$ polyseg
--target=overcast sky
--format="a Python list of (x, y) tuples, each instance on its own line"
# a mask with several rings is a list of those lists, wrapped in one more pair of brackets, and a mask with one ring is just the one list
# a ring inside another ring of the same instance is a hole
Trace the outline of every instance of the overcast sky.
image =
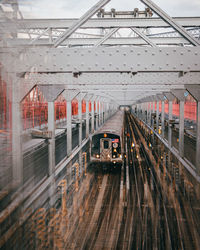
[[(79, 17), (85, 13), (88, 9), (98, 2), (97, 0), (58, 0), (54, 1), (46, 0), (19, 0), (20, 4), (20, 9), (22, 10), (24, 17), (45, 18), (64, 18)], [(154, 0), (155, 3), (171, 16), (200, 16), (200, 0)], [(112, 0), (104, 7), (107, 11), (114, 7), (117, 10), (133, 10), (134, 8), (138, 8), (142, 10), (146, 7), (139, 0)]]

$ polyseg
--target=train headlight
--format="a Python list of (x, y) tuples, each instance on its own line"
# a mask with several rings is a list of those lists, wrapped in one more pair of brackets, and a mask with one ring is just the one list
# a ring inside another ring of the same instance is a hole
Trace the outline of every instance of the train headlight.
[(136, 144), (132, 143), (132, 147), (135, 147), (135, 145)]
[(116, 158), (115, 154), (114, 156), (113, 154), (113, 158)]
[(122, 155), (120, 153), (119, 157), (122, 158)]
[(101, 157), (97, 154), (96, 157), (97, 158)]

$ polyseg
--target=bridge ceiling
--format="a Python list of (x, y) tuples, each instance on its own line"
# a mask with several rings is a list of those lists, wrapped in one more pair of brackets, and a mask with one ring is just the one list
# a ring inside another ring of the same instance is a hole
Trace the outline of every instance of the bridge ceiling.
[[(157, 13), (158, 17), (152, 17), (151, 10), (140, 11), (136, 9), (132, 12), (116, 12), (114, 16), (112, 10), (109, 14), (101, 10), (98, 14), (98, 18), (91, 18), (91, 13), (89, 12), (79, 19), (16, 19), (0, 18), (1, 27), (0, 32), (2, 36), (0, 43), (1, 63), (9, 73), (14, 73), (19, 77), (23, 87), (32, 86), (36, 84), (64, 85), (69, 89), (74, 89), (105, 97), (121, 105), (131, 104), (146, 97), (175, 89), (183, 88), (187, 84), (200, 84), (200, 43), (198, 39), (200, 35), (200, 17), (169, 17), (149, 0), (140, 0), (148, 5), (150, 9)], [(93, 13), (103, 6), (97, 4), (92, 9)], [(110, 1), (101, 0), (102, 5)]]

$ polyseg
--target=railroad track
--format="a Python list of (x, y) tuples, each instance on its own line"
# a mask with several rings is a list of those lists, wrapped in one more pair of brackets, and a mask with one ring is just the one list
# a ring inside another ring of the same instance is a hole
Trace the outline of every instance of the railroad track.
[[(131, 135), (129, 146), (131, 149), (131, 143), (135, 143), (135, 153), (131, 151), (133, 167), (130, 173), (131, 178), (135, 183), (137, 198), (137, 203), (140, 204), (139, 212), (142, 218), (142, 223), (136, 225), (137, 229), (136, 230), (141, 232), (140, 237), (135, 234), (132, 241), (133, 243), (132, 248), (147, 249), (198, 249), (199, 245), (199, 229), (195, 221), (195, 217), (199, 222), (199, 219), (194, 212), (191, 205), (188, 201), (182, 194), (182, 192), (175, 192), (172, 183), (173, 178), (167, 170), (163, 171), (160, 171), (160, 166), (158, 166), (152, 153), (148, 148), (148, 140), (132, 115), (127, 114), (127, 118), (129, 126), (129, 130)], [(168, 174), (168, 182), (163, 176), (164, 172)], [(134, 155), (137, 155), (137, 161), (134, 160)], [(143, 192), (138, 190), (138, 188), (142, 188)], [(137, 143), (139, 146), (139, 153), (138, 150)], [(142, 170), (142, 175), (139, 174)]]

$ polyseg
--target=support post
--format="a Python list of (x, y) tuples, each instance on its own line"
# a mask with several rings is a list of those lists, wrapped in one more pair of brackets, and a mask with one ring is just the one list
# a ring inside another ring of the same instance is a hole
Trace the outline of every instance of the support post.
[(82, 141), (82, 99), (79, 99), (78, 102), (78, 112), (79, 126), (79, 147), (81, 145)]
[(184, 157), (184, 101), (180, 101), (179, 106), (179, 153), (181, 157)]
[(196, 100), (197, 102), (197, 110), (196, 117), (197, 121), (196, 122), (197, 126), (196, 133), (196, 170), (197, 174), (200, 174), (200, 84), (195, 84), (193, 85), (185, 85), (186, 88)]
[(174, 100), (175, 96), (170, 92), (164, 92), (163, 94), (165, 95), (168, 100), (169, 104), (169, 108), (168, 119), (168, 143), (171, 148), (172, 145), (172, 129), (170, 125), (169, 121), (172, 120), (172, 101)]
[[(172, 129), (169, 121), (168, 128), (168, 143), (171, 148), (172, 145)], [(169, 110), (168, 114), (169, 118), (168, 116), (168, 121), (172, 120), (172, 109), (173, 105), (172, 107), (172, 101), (169, 101)]]
[(50, 205), (53, 206), (54, 204), (55, 192), (55, 175), (54, 177), (55, 169), (55, 114), (54, 116), (55, 112), (54, 101), (50, 101), (52, 102), (48, 102), (48, 130), (52, 132), (52, 136), (49, 140), (49, 152), (48, 156), (49, 160), (49, 175), (51, 179), (50, 192)]
[(179, 100), (179, 153), (181, 157), (184, 157), (184, 107), (185, 97), (186, 89), (173, 89), (175, 90), (171, 90), (171, 91), (175, 97)]
[(79, 92), (78, 90), (70, 89), (65, 89), (65, 92), (64, 90), (63, 95), (66, 101), (67, 120), (67, 129), (66, 133), (67, 137), (67, 156), (70, 156), (72, 151), (72, 100), (77, 96)]
[(158, 134), (159, 132), (159, 101), (157, 101), (156, 112), (156, 128)]
[(13, 82), (12, 95), (12, 159), (13, 163), (12, 164), (12, 168), (13, 182), (14, 186), (19, 186), (23, 184), (23, 161), (22, 142), (21, 136), (22, 132), (22, 128), (21, 111), (21, 105), (18, 97), (20, 88), (17, 88), (18, 84), (18, 81), (17, 81), (14, 76)]
[(94, 114), (95, 116), (94, 111), (94, 102), (95, 101), (91, 100), (91, 132), (94, 133), (94, 123), (95, 117)]
[(165, 117), (165, 102), (166, 101), (162, 100), (162, 109), (161, 118), (161, 122), (162, 126), (161, 124), (162, 128), (162, 136), (164, 139), (165, 133), (165, 125), (164, 121)]
[(67, 112), (67, 156), (71, 156), (70, 155), (72, 151), (72, 107), (71, 100), (69, 101), (67, 100), (66, 104), (67, 106), (67, 110), (66, 108)]
[(86, 100), (86, 138), (90, 137), (89, 136), (89, 100)]

